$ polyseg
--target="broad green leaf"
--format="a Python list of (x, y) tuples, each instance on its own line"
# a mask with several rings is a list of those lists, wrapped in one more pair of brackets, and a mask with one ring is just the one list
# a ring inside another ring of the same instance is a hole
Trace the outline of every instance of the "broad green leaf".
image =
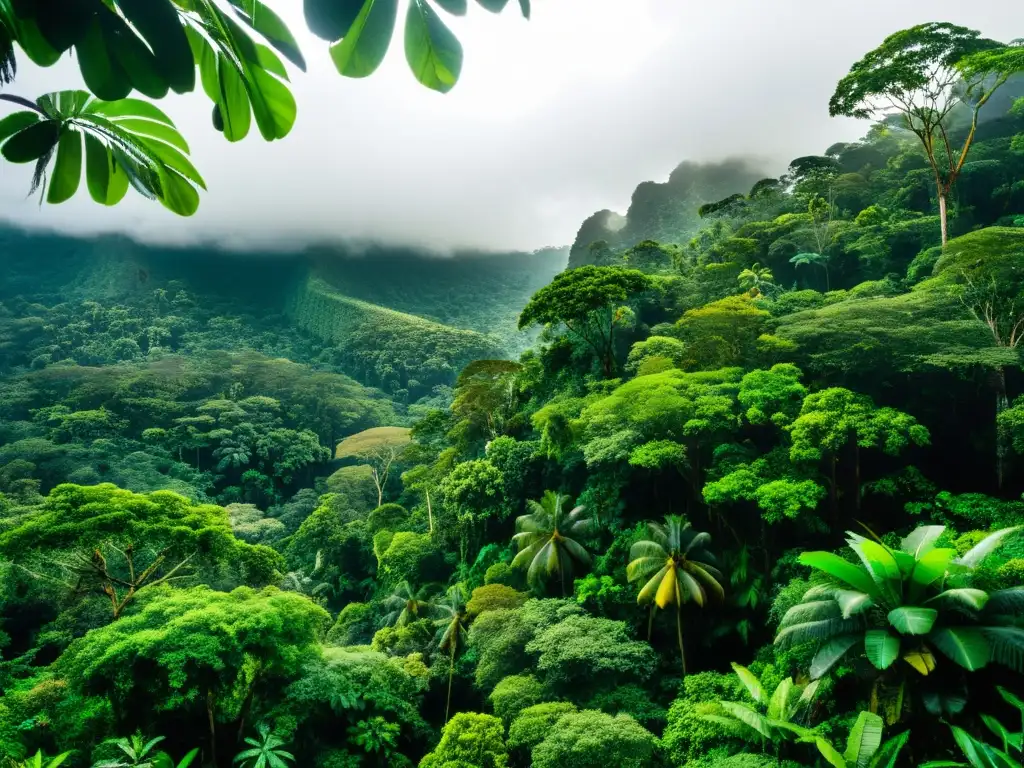
[(887, 669), (899, 657), (900, 640), (884, 630), (871, 630), (865, 633), (865, 653), (870, 663), (879, 670)]
[(988, 643), (980, 630), (975, 628), (956, 627), (939, 630), (930, 635), (929, 639), (942, 653), (960, 666), (969, 671), (975, 671), (985, 666), (990, 661), (990, 651)]
[(747, 690), (753, 700), (757, 703), (763, 703), (765, 696), (764, 691), (757, 677), (752, 674), (747, 668), (732, 661), (731, 665), (735, 673)]
[(261, 69), (254, 69), (250, 72), (255, 89), (250, 88), (249, 93), (257, 125), (264, 139), (268, 141), (283, 138), (292, 130), (297, 114), (297, 107), (294, 97), (289, 89), (277, 79)]
[(882, 595), (883, 601), (887, 601), (891, 605), (898, 605), (902, 599), (902, 573), (892, 552), (886, 547), (876, 542), (851, 533), (849, 540), (850, 545), (854, 552), (859, 555), (865, 568), (869, 573), (877, 586), (878, 592)]
[(914, 606), (902, 606), (889, 612), (887, 616), (889, 622), (899, 633), (907, 635), (924, 635), (931, 631), (938, 616), (937, 609)]
[(899, 755), (909, 739), (910, 731), (905, 731), (889, 739), (884, 742), (879, 750), (872, 759), (870, 764), (871, 768), (896, 768)]
[(160, 72), (175, 92), (180, 94), (192, 91), (195, 86), (195, 64), (190, 46), (176, 9), (170, 0), (116, 0), (118, 6), (128, 20), (146, 41), (154, 53)]
[(410, 67), (419, 82), (427, 87), (442, 93), (448, 92), (457, 82), (462, 66), (463, 52), (461, 44), (425, 0), (411, 0), (408, 10), (405, 29), (405, 53)]
[(20, 111), (11, 114), (0, 120), (0, 144), (11, 136), (40, 121), (40, 115), (34, 111)]
[(787, 703), (793, 688), (793, 678), (787, 677), (779, 683), (774, 692), (769, 703), (767, 712), (769, 719), (779, 720), (785, 718), (787, 707)]
[(148, 149), (165, 165), (201, 188), (206, 189), (205, 183), (198, 171), (188, 159), (183, 154), (173, 147), (158, 141), (146, 138), (140, 139)]
[(60, 134), (60, 125), (57, 121), (47, 120), (35, 123), (15, 134), (5, 142), (0, 151), (3, 157), (11, 163), (25, 163), (34, 162), (52, 150), (58, 141)]
[(360, 78), (373, 74), (379, 66), (387, 52), (393, 34), (397, 16), (398, 0), (365, 0), (361, 11), (342, 40), (330, 47), (330, 55), (339, 73), (347, 77)]
[(304, 0), (304, 13), (307, 25), (312, 33), (330, 42), (338, 41), (348, 34), (349, 30), (359, 15), (365, 4), (365, 0)]
[(990, 660), (1009, 667), (1017, 672), (1024, 672), (1024, 628), (1008, 626), (991, 626), (982, 628), (981, 631), (989, 645)]
[(945, 530), (945, 526), (920, 526), (902, 540), (901, 545), (902, 551), (911, 555), (917, 560), (934, 548), (934, 543), (942, 534)]
[(111, 153), (100, 140), (90, 134), (85, 134), (86, 163), (86, 179), (90, 195), (95, 202), (108, 206), (115, 205), (122, 200), (129, 187), (129, 180), (127, 174), (115, 161)]
[(1002, 529), (989, 535), (956, 561), (959, 564), (969, 568), (973, 568), (977, 566), (1003, 543), (1004, 539), (1008, 536), (1021, 530), (1020, 526)]
[(87, 113), (101, 115), (114, 120), (124, 117), (141, 117), (163, 123), (174, 128), (173, 121), (164, 112), (154, 105), (146, 101), (132, 98), (127, 98), (110, 102), (106, 102), (98, 100), (89, 105)]
[(1024, 719), (1024, 701), (1023, 701), (1015, 695), (1001, 686), (996, 686), (997, 691), (1004, 701), (1018, 710)]
[(825, 674), (858, 642), (859, 636), (855, 634), (845, 634), (831, 639), (819, 648), (811, 662), (810, 673), (812, 680), (817, 680)]
[(820, 753), (830, 765), (836, 768), (848, 768), (847, 763), (842, 754), (839, 753), (831, 744), (821, 737), (816, 737), (814, 742)]
[(980, 716), (983, 722), (986, 726), (1000, 741), (1003, 751), (1008, 751), (1011, 746), (1019, 750), (1020, 738), (1020, 734), (1013, 734), (995, 718), (982, 712)]
[(983, 590), (971, 588), (956, 588), (947, 590), (925, 601), (932, 604), (936, 602), (951, 608), (959, 606), (975, 611), (980, 611), (989, 600), (989, 594)]
[(720, 705), (723, 710), (752, 729), (765, 738), (770, 738), (771, 734), (771, 729), (765, 717), (755, 711), (746, 705), (735, 702), (721, 702)]
[(861, 711), (850, 733), (844, 757), (847, 763), (858, 768), (868, 768), (873, 757), (880, 747), (883, 729), (883, 721), (881, 717), (871, 712)]
[(287, 26), (278, 15), (259, 0), (229, 0), (236, 12), (244, 21), (301, 70), (305, 71), (306, 64), (297, 42)]
[(830, 552), (807, 552), (799, 555), (799, 562), (821, 571), (860, 592), (868, 594), (874, 597), (878, 596), (878, 589), (870, 575), (862, 568)]
[(531, 0), (519, 0), (520, 7), (522, 15), (525, 19), (529, 20), (531, 15)]
[(954, 739), (972, 766), (981, 766), (985, 768), (1021, 768), (1019, 763), (1003, 753), (979, 741), (959, 727), (951, 726)]
[(163, 74), (159, 63), (153, 53), (120, 16), (110, 13), (104, 13), (101, 18), (106, 45), (113, 58), (125, 73), (132, 87), (148, 97), (157, 99), (165, 97), (169, 89), (169, 83)]
[(183, 177), (172, 171), (168, 171), (161, 174), (161, 193), (160, 200), (163, 205), (176, 214), (187, 217), (193, 215), (198, 208), (199, 202), (199, 196), (194, 186)]
[(217, 104), (220, 110), (224, 125), (223, 132), (228, 141), (235, 142), (244, 139), (250, 130), (252, 114), (247, 89), (237, 70), (223, 53), (217, 54), (219, 86)]
[(834, 594), (835, 599), (841, 609), (844, 619), (861, 613), (868, 608), (872, 607), (874, 603), (869, 595), (861, 592), (850, 590), (836, 590)]
[(55, 164), (50, 179), (46, 202), (53, 204), (59, 204), (69, 199), (75, 194), (79, 187), (82, 171), (82, 135), (76, 130), (66, 126), (62, 131), (58, 144)]
[(85, 34), (76, 46), (76, 53), (83, 78), (88, 89), (99, 98), (105, 100), (118, 100), (127, 97), (132, 88), (128, 75), (118, 61), (112, 59), (100, 23), (96, 17), (86, 27)]
[(125, 118), (117, 120), (116, 124), (121, 128), (132, 133), (155, 138), (165, 142), (186, 153), (190, 151), (187, 143), (181, 135), (174, 129), (164, 124), (139, 118)]

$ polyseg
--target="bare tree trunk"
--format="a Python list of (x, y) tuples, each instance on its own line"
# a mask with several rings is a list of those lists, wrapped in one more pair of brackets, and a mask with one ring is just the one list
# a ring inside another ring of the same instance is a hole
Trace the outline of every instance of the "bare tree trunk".
[(1004, 367), (999, 367), (996, 371), (996, 406), (995, 410), (996, 426), (996, 460), (997, 490), (1002, 491), (1004, 484), (1008, 460), (1010, 453), (1010, 440), (1006, 430), (1000, 428), (998, 421), (999, 416), (1010, 406), (1006, 390), (1006, 377)]
[(456, 645), (453, 641), (450, 659), (450, 668), (448, 685), (446, 707), (445, 723), (446, 725), (449, 719), (450, 704), (454, 666), (454, 660)]
[(428, 515), (429, 531), (430, 535), (432, 535), (434, 530), (431, 501), (429, 492), (429, 488), (425, 488), (425, 494), (426, 498)]
[(213, 706), (214, 700), (212, 690), (208, 688), (206, 704), (210, 737), (211, 765), (217, 766), (215, 726)]
[(948, 238), (947, 213), (947, 196), (946, 191), (940, 188), (938, 195), (939, 212), (941, 232), (941, 243), (943, 248), (947, 246)]
[(685, 653), (684, 649), (681, 622), (681, 604), (677, 603), (677, 635), (682, 667), (682, 676), (685, 677), (687, 673)]

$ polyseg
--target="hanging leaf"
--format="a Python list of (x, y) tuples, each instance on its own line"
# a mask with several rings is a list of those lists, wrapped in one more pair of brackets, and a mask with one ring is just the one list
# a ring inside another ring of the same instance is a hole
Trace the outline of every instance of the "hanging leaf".
[(119, 62), (112, 57), (99, 20), (94, 16), (86, 26), (82, 37), (75, 47), (80, 69), (86, 85), (90, 91), (100, 99), (111, 101), (126, 98), (133, 88), (127, 73)]
[(38, 112), (32, 111), (18, 111), (0, 120), (0, 144), (11, 136), (36, 123), (39, 122), (40, 116)]
[(186, 35), (177, 11), (170, 0), (116, 0), (118, 6), (127, 19), (147, 43), (156, 58), (158, 70), (176, 93), (191, 92), (195, 86), (195, 64)]
[(411, 0), (408, 10), (405, 31), (405, 49), (407, 61), (418, 81), (432, 90), (447, 93), (456, 83), (461, 71), (463, 52), (461, 44), (425, 0)]
[(509, 0), (477, 0), (478, 4), (486, 10), (495, 13), (500, 13), (508, 3)]
[(82, 171), (82, 134), (71, 127), (65, 127), (62, 132), (58, 144), (55, 164), (49, 186), (47, 197), (47, 202), (53, 204), (59, 204), (71, 198), (77, 191), (80, 183)]
[(96, 137), (87, 133), (85, 137), (86, 167), (86, 179), (90, 195), (95, 202), (108, 206), (113, 206), (120, 202), (128, 191), (129, 181), (127, 174), (115, 160), (109, 149)]
[(980, 630), (973, 628), (956, 627), (943, 629), (931, 634), (929, 638), (942, 653), (960, 666), (969, 671), (975, 671), (985, 666), (990, 661), (990, 651), (988, 643)]
[(531, 16), (531, 0), (519, 0), (519, 2), (522, 14), (525, 19), (529, 20)]
[(819, 648), (811, 662), (810, 673), (812, 680), (817, 680), (829, 671), (857, 642), (859, 637), (853, 633), (832, 638)]
[(379, 66), (387, 52), (393, 34), (397, 16), (397, 0), (365, 0), (362, 9), (341, 41), (331, 46), (330, 51), (331, 57), (339, 73), (346, 77), (363, 78), (373, 74)]
[(307, 25), (311, 32), (321, 38), (334, 43), (346, 36), (365, 4), (364, 0), (304, 0), (304, 12)]
[(302, 70), (306, 70), (306, 63), (297, 42), (288, 28), (278, 15), (259, 0), (229, 0), (239, 17), (255, 31), (264, 37), (270, 44), (290, 61)]
[(0, 148), (0, 152), (7, 161), (14, 163), (25, 163), (34, 162), (52, 150), (57, 143), (60, 133), (60, 123), (53, 120), (46, 120), (35, 123), (15, 134)]

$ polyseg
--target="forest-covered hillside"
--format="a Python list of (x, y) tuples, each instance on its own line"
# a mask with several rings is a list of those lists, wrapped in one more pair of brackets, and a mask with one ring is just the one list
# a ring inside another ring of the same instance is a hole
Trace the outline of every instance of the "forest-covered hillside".
[[(14, 766), (306, 767), (536, 768), (862, 768), (1021, 767), (1024, 699), (1024, 88), (961, 49), (1020, 62), (1020, 51), (949, 25), (925, 25), (887, 39), (921, 58), (946, 45), (959, 52), (937, 62), (999, 95), (971, 100), (959, 79), (948, 111), (873, 121), (862, 139), (794, 159), (780, 178), (754, 178), (745, 165), (684, 166), (608, 230), (584, 225), (564, 271), (547, 252), (505, 261), (412, 262), (406, 253), (351, 265), (316, 254), (259, 258), (145, 248), (116, 238), (88, 242), (5, 231), (0, 291), (0, 759)], [(864, 70), (908, 61), (882, 52), (859, 63), (837, 89), (832, 112), (866, 117)], [(519, 354), (508, 318), (536, 340)]]

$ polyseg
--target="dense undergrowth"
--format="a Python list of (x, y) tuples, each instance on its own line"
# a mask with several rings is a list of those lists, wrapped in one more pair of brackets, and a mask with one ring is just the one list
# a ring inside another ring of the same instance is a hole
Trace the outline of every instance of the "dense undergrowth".
[[(256, 296), (168, 275), (169, 264), (132, 266), (106, 299), (67, 295), (43, 260), (19, 262), (2, 298), (0, 409), (0, 753), (13, 761), (71, 750), (66, 766), (129, 765), (149, 737), (167, 737), (152, 749), (222, 767), (249, 748), (315, 768), (418, 765), (426, 768), (681, 765), (707, 768), (953, 764), (964, 751), (975, 765), (1020, 765), (1024, 601), (1024, 408), (1019, 347), (1024, 317), (1024, 116), (1006, 104), (988, 111), (952, 199), (951, 240), (943, 250), (926, 161), (913, 135), (881, 124), (860, 141), (794, 160), (786, 174), (704, 207), (673, 226), (661, 195), (656, 216), (632, 211), (634, 243), (597, 242), (521, 307), (520, 327), (544, 327), (537, 344), (518, 357), (444, 366), (410, 355), (400, 332), (382, 346), (403, 368), (355, 367), (347, 333), (332, 333), (332, 308), (318, 309), (325, 331), (307, 336)], [(455, 312), (439, 290), (435, 312), (421, 298), (372, 310), (390, 318), (415, 313), (430, 332), (461, 338)], [(660, 243), (638, 221), (687, 236)]]

